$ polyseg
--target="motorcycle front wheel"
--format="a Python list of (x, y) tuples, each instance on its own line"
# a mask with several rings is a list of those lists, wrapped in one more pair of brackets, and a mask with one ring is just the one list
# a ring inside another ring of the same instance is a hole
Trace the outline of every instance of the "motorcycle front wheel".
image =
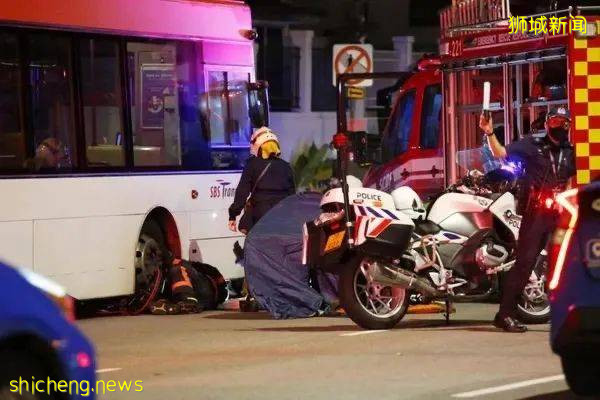
[(367, 257), (360, 257), (347, 264), (340, 275), (339, 286), (340, 301), (350, 319), (364, 329), (376, 330), (391, 329), (405, 316), (408, 306), (409, 296), (406, 290), (402, 288), (383, 285), (372, 281), (369, 272), (372, 260)]

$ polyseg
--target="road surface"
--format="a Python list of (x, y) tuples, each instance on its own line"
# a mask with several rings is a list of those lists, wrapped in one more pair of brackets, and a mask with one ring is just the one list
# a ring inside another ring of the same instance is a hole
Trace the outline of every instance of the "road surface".
[(457, 304), (457, 311), (448, 327), (440, 315), (410, 315), (395, 329), (387, 331), (362, 331), (346, 318), (318, 318), (278, 321), (272, 320), (267, 313), (210, 312), (197, 315), (167, 316), (109, 317), (83, 320), (77, 323), (97, 345), (99, 380), (142, 380), (142, 393), (113, 393), (100, 395), (100, 399), (189, 400), (236, 399), (280, 400), (289, 399), (451, 399), (455, 398), (508, 399), (571, 399), (578, 398), (569, 392), (563, 378), (559, 359), (549, 351), (547, 325), (532, 326), (527, 334), (510, 334), (501, 332), (489, 325), (498, 305), (488, 304)]

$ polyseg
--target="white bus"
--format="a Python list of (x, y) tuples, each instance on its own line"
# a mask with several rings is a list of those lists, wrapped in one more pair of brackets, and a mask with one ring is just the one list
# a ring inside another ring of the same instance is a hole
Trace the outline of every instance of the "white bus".
[(154, 0), (134, 1), (108, 0), (22, 0), (0, 2), (0, 250), (0, 258), (10, 264), (29, 268), (64, 285), (71, 296), (82, 299), (130, 295), (151, 285), (163, 252), (215, 265), (227, 279), (242, 276), (244, 271), (237, 265), (231, 248), (238, 238), (226, 229), (227, 211), (249, 150), (249, 140), (252, 130), (250, 97), (264, 99), (264, 91), (251, 84), (254, 76), (253, 34), (249, 7), (239, 0)]

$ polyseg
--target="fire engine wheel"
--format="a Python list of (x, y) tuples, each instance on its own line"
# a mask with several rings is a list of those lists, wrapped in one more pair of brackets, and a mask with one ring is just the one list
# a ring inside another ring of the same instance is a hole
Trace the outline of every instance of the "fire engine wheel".
[(358, 325), (363, 328), (376, 330), (393, 328), (405, 316), (408, 307), (409, 297), (405, 289), (378, 284), (371, 281), (368, 270), (371, 266), (371, 260), (367, 258), (362, 258), (346, 265), (340, 276), (340, 301), (348, 316)]
[(140, 314), (146, 310), (159, 292), (162, 283), (164, 263), (165, 257), (168, 251), (163, 232), (158, 223), (152, 220), (145, 222), (139, 238), (135, 256), (135, 290), (133, 295), (128, 299), (126, 310), (128, 314)]

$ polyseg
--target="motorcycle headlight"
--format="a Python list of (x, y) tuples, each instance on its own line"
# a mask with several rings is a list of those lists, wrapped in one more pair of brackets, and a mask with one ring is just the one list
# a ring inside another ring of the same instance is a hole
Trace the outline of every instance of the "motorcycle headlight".
[(21, 268), (17, 268), (17, 270), (22, 277), (29, 283), (47, 295), (63, 312), (68, 320), (72, 321), (75, 319), (73, 298), (70, 297), (62, 286), (48, 278), (34, 272), (28, 269)]

